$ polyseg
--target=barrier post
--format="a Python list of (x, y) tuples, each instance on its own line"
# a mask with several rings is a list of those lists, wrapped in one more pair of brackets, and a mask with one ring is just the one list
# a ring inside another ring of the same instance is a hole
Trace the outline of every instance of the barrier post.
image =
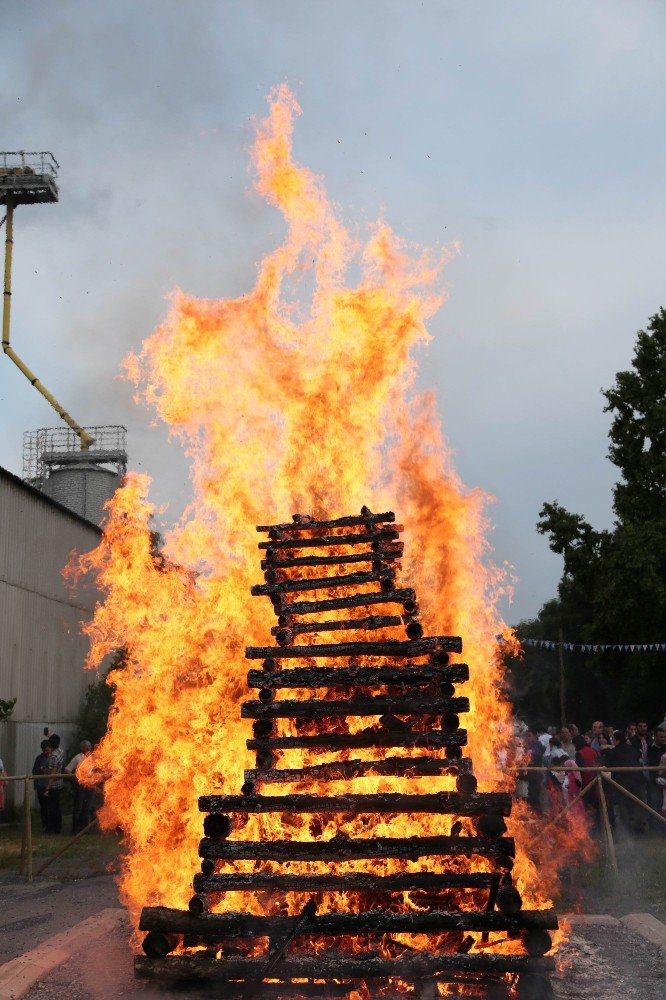
[(28, 852), (29, 830), (31, 817), (30, 812), (30, 780), (27, 775), (23, 780), (24, 789), (23, 794), (22, 827), (22, 833), (21, 854), (19, 868), (19, 873), (22, 877), (26, 870), (26, 864)]
[(607, 847), (607, 858), (614, 872), (618, 873), (618, 868), (614, 842), (609, 817), (608, 807), (603, 785), (601, 774), (598, 774), (595, 780), (597, 788)]

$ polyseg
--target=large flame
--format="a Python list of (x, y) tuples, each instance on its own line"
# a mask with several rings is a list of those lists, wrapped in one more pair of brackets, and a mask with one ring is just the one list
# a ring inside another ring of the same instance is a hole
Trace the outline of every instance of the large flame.
[[(504, 586), (501, 574), (487, 563), (487, 496), (460, 483), (441, 434), (433, 400), (414, 391), (415, 351), (430, 339), (424, 324), (443, 300), (436, 288), (448, 254), (410, 253), (384, 222), (375, 225), (364, 243), (349, 233), (318, 178), (292, 158), (292, 128), (300, 108), (284, 84), (270, 94), (268, 117), (256, 124), (252, 156), (258, 193), (282, 212), (287, 224), (286, 240), (261, 263), (255, 288), (237, 300), (198, 300), (176, 291), (167, 319), (125, 363), (140, 399), (154, 409), (180, 441), (191, 461), (193, 498), (181, 521), (168, 533), (160, 559), (152, 551), (150, 478), (131, 473), (110, 505), (103, 541), (94, 552), (77, 560), (79, 571), (93, 571), (105, 597), (89, 626), (91, 667), (121, 646), (126, 652), (126, 667), (112, 673), (115, 695), (109, 730), (89, 764), (107, 774), (101, 822), (107, 828), (121, 827), (126, 850), (120, 881), (122, 897), (135, 919), (142, 904), (186, 905), (202, 830), (196, 797), (212, 791), (239, 792), (249, 759), (245, 746), (251, 724), (239, 721), (240, 702), (247, 697), (245, 645), (267, 645), (274, 618), (267, 600), (249, 597), (251, 584), (261, 581), (255, 524), (282, 520), (295, 510), (329, 518), (360, 510), (364, 503), (376, 510), (394, 509), (406, 528), (402, 584), (415, 587), (427, 633), (462, 635), (464, 661), (470, 664), (468, 742), (481, 791), (512, 788), (512, 712), (504, 693), (496, 636), (506, 630), (496, 607)], [(553, 889), (560, 828), (553, 828), (545, 851), (526, 850), (529, 826), (512, 818), (509, 831), (519, 841), (515, 875), (528, 904), (547, 904)], [(357, 820), (359, 834), (449, 833), (452, 817), (399, 817)], [(428, 863), (387, 860), (357, 867), (375, 871), (427, 869)], [(399, 779), (367, 777), (356, 786), (363, 792), (396, 789)], [(278, 836), (312, 838), (310, 818), (296, 819)], [(451, 777), (418, 779), (414, 790), (430, 791), (451, 787)], [(268, 832), (274, 817), (250, 820), (254, 835)], [(239, 908), (238, 894), (227, 905)], [(356, 284), (344, 283), (351, 270)], [(241, 905), (257, 906), (250, 896)]]

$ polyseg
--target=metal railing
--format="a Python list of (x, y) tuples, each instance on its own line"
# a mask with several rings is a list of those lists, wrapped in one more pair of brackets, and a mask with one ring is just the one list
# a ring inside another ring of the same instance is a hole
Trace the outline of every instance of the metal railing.
[(0, 174), (31, 174), (47, 176), (56, 181), (58, 174), (59, 164), (51, 152), (45, 151), (4, 151), (0, 152)]

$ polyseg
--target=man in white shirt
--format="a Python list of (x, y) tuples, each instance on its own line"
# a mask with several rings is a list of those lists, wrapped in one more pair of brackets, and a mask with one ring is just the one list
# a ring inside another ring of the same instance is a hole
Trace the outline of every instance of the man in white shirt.
[[(74, 796), (72, 818), (72, 835), (74, 836), (86, 827), (92, 819), (92, 798), (93, 790), (83, 785), (75, 778), (73, 783), (74, 787)], [(84, 739), (80, 744), (78, 754), (74, 756), (65, 769), (67, 773), (75, 773), (82, 760), (92, 752), (92, 744)]]

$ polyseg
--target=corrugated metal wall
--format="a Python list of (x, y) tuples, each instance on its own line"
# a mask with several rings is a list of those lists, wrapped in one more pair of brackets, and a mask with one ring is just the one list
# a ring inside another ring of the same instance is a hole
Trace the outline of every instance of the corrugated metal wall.
[(61, 575), (72, 550), (87, 551), (99, 544), (99, 530), (60, 509), (50, 501), (0, 470), (0, 698), (18, 698), (11, 722), (0, 725), (0, 754), (9, 773), (30, 765), (38, 750), (27, 743), (18, 731), (8, 733), (18, 725), (31, 724), (29, 730), (48, 724), (53, 732), (75, 721), (84, 691), (96, 675), (82, 669), (88, 643), (80, 633), (81, 622), (91, 616), (98, 595), (88, 587), (71, 593)]

